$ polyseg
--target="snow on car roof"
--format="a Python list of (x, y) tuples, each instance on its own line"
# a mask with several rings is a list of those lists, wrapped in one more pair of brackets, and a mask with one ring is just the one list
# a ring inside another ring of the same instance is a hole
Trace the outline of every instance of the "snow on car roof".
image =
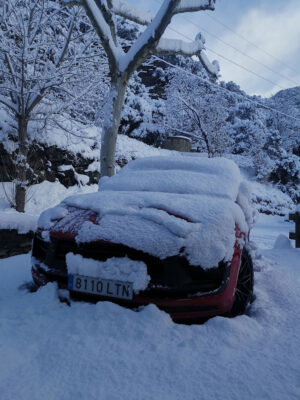
[(112, 178), (101, 178), (99, 184), (99, 190), (136, 191), (143, 191), (194, 194), (200, 194), (225, 197), (235, 201), (237, 197), (241, 178), (239, 169), (235, 163), (225, 158), (214, 158), (210, 159), (199, 157), (199, 158), (187, 156), (175, 157), (163, 157), (150, 157), (136, 160), (128, 164), (116, 175)]
[[(99, 192), (85, 195), (70, 196), (59, 207), (66, 208), (71, 206), (94, 211), (99, 215), (98, 224), (88, 221), (84, 222), (77, 232), (76, 242), (88, 242), (101, 239), (129, 246), (162, 259), (180, 254), (186, 257), (192, 265), (199, 265), (204, 268), (215, 268), (221, 260), (231, 261), (235, 240), (235, 224), (239, 226), (240, 230), (247, 233), (248, 228), (242, 208), (234, 201), (238, 198), (241, 179), (238, 167), (231, 161), (221, 158), (209, 159), (189, 157), (153, 157), (145, 159), (133, 161), (114, 177), (102, 179)], [(52, 212), (49, 210), (49, 216), (45, 215), (40, 218), (40, 227), (48, 228)]]

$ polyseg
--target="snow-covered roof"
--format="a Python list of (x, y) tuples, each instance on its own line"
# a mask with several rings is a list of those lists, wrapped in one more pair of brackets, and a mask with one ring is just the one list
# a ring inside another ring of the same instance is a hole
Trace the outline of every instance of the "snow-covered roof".
[(118, 174), (111, 178), (102, 178), (99, 183), (99, 190), (136, 191), (144, 191), (170, 193), (185, 194), (199, 194), (210, 196), (227, 198), (235, 201), (237, 197), (241, 180), (241, 176), (238, 166), (233, 162), (224, 158), (217, 158), (209, 159), (201, 157), (180, 156), (164, 157), (159, 156), (139, 159), (126, 165)]
[[(102, 178), (99, 192), (86, 195), (78, 195), (67, 198), (60, 206), (60, 210), (71, 206), (91, 210), (98, 214), (98, 224), (86, 220), (78, 229), (76, 237), (77, 242), (87, 242), (102, 239), (132, 247), (163, 259), (180, 253), (186, 257), (192, 265), (200, 265), (204, 268), (216, 267), (221, 260), (229, 261), (232, 257), (235, 240), (235, 224), (244, 232), (248, 232), (245, 214), (236, 202), (238, 197), (242, 198), (243, 208), (245, 208), (245, 189), (240, 194), (241, 178), (238, 167), (232, 161), (221, 158), (210, 159), (179, 156), (181, 157), (152, 157), (136, 160), (128, 164), (116, 175), (110, 178)], [(53, 217), (55, 209), (41, 216), (39, 226), (49, 228), (49, 222)], [(63, 228), (63, 219), (59, 224)]]

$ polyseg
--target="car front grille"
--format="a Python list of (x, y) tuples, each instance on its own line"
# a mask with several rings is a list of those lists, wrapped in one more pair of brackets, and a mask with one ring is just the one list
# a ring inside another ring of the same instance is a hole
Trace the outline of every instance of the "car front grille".
[(157, 258), (142, 252), (125, 246), (120, 244), (115, 244), (103, 241), (92, 242), (78, 245), (75, 240), (62, 238), (51, 238), (51, 242), (45, 242), (36, 234), (34, 241), (32, 255), (48, 266), (50, 274), (55, 274), (66, 277), (67, 276), (66, 255), (70, 252), (76, 254), (80, 254), (84, 257), (104, 261), (112, 257), (123, 257), (127, 256), (131, 259), (145, 262), (151, 280), (146, 292), (159, 297), (175, 297), (179, 295), (194, 294), (201, 292), (212, 292), (220, 288), (228, 275), (229, 265), (221, 262), (217, 268), (205, 270), (200, 267), (190, 266), (188, 262), (184, 257), (180, 256), (169, 257), (163, 260)]

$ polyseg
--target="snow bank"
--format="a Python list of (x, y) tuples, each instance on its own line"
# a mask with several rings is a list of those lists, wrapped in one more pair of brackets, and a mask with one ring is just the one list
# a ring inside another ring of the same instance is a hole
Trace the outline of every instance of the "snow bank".
[(80, 187), (76, 185), (67, 188), (58, 181), (54, 182), (45, 181), (41, 183), (34, 185), (29, 188), (28, 196), (29, 198), (26, 204), (25, 209), (26, 213), (38, 215), (46, 209), (54, 206), (61, 202), (65, 198), (72, 195), (82, 193), (89, 193), (97, 191), (97, 185), (82, 186)]
[(153, 147), (144, 143), (139, 140), (131, 138), (125, 135), (121, 134), (118, 137), (116, 147), (116, 160), (124, 159), (128, 162), (134, 159), (155, 156), (165, 156), (170, 155), (178, 153), (173, 151)]
[(11, 230), (13, 229), (17, 230), (19, 234), (25, 234), (36, 229), (38, 217), (32, 215), (20, 213), (12, 209), (8, 211), (0, 211), (0, 229), (7, 229)]
[[(101, 128), (93, 126), (89, 127), (79, 127), (79, 137), (74, 136), (59, 128), (51, 128), (51, 131), (46, 131), (39, 135), (39, 142), (46, 144), (48, 146), (57, 146), (75, 154), (80, 153), (83, 157), (95, 160), (97, 164), (93, 165), (100, 169), (99, 159), (101, 146), (100, 135), (101, 137)], [(171, 153), (170, 151), (152, 147), (138, 140), (120, 134), (117, 141), (115, 158), (117, 162), (120, 160), (126, 160), (127, 162), (139, 157), (144, 157), (158, 155), (166, 155)]]
[[(8, 202), (1, 197), (1, 190), (0, 193), (0, 230), (8, 229), (9, 230), (17, 230), (19, 234), (25, 234), (36, 229), (38, 217), (34, 215), (22, 213), (17, 212), (15, 209), (11, 208)], [(1, 189), (1, 183), (0, 186)]]
[(293, 211), (295, 206), (293, 202), (290, 197), (271, 184), (266, 185), (256, 182), (251, 182), (252, 190), (252, 197), (254, 205), (259, 212), (271, 214), (276, 215), (285, 215)]
[[(98, 224), (86, 221), (79, 227), (76, 238), (78, 243), (102, 239), (132, 247), (162, 259), (179, 254), (184, 254), (192, 265), (200, 265), (204, 268), (213, 268), (222, 260), (231, 261), (235, 239), (235, 224), (247, 235), (249, 228), (242, 208), (234, 202), (238, 196), (241, 180), (238, 168), (233, 162), (225, 159), (207, 159), (181, 156), (183, 157), (154, 157), (137, 160), (129, 164), (119, 173), (113, 177), (101, 180), (99, 193), (69, 197), (60, 205), (65, 208), (71, 206), (91, 210), (98, 214)], [(244, 208), (246, 208), (245, 191), (244, 189)]]
[(291, 249), (292, 247), (291, 242), (288, 237), (282, 234), (280, 234), (276, 239), (275, 243), (274, 244), (274, 249)]
[[(59, 128), (58, 126), (52, 126), (45, 130), (40, 130), (38, 137), (38, 142), (50, 146), (55, 146), (66, 150), (75, 154), (80, 153), (81, 156), (85, 158), (90, 158), (94, 159), (99, 158), (99, 150), (98, 143), (101, 131), (97, 128), (93, 126), (87, 127), (76, 122), (72, 121), (66, 119), (64, 123), (66, 124), (66, 130)], [(34, 130), (30, 131), (31, 138), (36, 140)], [(76, 131), (77, 136), (70, 134), (67, 130)]]
[(110, 258), (103, 262), (92, 259), (85, 258), (78, 254), (68, 253), (66, 256), (66, 261), (69, 274), (79, 274), (96, 278), (109, 279), (120, 281), (133, 283), (133, 289), (135, 293), (145, 289), (150, 281), (150, 277), (147, 273), (147, 267), (145, 263), (141, 261), (136, 261), (132, 260), (127, 257), (118, 258), (116, 257)]
[(278, 234), (286, 236), (288, 236), (289, 232), (293, 231), (295, 226), (294, 222), (288, 220), (282, 216), (260, 213), (252, 230), (250, 235), (251, 241), (255, 241), (261, 249), (273, 249), (275, 243), (278, 237)]

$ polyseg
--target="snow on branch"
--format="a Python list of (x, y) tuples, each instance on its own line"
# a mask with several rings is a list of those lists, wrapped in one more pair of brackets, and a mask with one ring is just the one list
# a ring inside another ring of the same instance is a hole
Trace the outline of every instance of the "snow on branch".
[(203, 43), (200, 41), (194, 41), (189, 43), (178, 39), (167, 39), (163, 38), (159, 41), (156, 52), (158, 54), (180, 54), (184, 56), (188, 56), (197, 55), (203, 50)]
[(154, 18), (144, 31), (132, 46), (126, 55), (123, 59), (120, 64), (120, 70), (130, 72), (134, 71), (150, 54), (155, 54), (156, 47), (160, 39), (171, 20), (174, 11), (179, 2), (178, 0), (165, 0), (159, 10), (156, 14)]
[[(124, 0), (111, 0), (112, 7), (111, 9), (115, 14), (137, 23), (141, 25), (149, 25), (155, 16), (151, 12), (143, 12), (138, 8), (130, 4)], [(215, 0), (181, 0), (178, 6), (174, 9), (173, 15), (175, 14), (187, 12), (193, 12), (203, 10), (214, 10)], [(72, 1), (70, 0), (64, 0), (67, 1)]]
[(214, 10), (215, 6), (215, 0), (181, 0), (179, 4), (173, 13), (174, 14), (189, 12), (194, 12), (204, 10)]
[(207, 72), (215, 76), (218, 76), (220, 69), (219, 64), (217, 60), (210, 62), (207, 56), (204, 51), (201, 51), (198, 55), (200, 61)]
[(217, 76), (219, 72), (219, 65), (217, 61), (210, 62), (203, 50), (205, 49), (204, 44), (205, 44), (205, 40), (201, 33), (198, 33), (194, 41), (189, 43), (181, 40), (175, 39), (165, 39), (163, 38), (159, 41), (156, 52), (158, 54), (179, 54), (185, 56), (191, 56), (196, 55), (208, 73), (209, 72), (212, 76)]
[(111, 0), (112, 7), (111, 9), (115, 14), (125, 18), (133, 22), (137, 23), (141, 25), (149, 25), (151, 22), (153, 18), (152, 14), (148, 12), (144, 12), (133, 6), (129, 4), (125, 1), (119, 0)]

